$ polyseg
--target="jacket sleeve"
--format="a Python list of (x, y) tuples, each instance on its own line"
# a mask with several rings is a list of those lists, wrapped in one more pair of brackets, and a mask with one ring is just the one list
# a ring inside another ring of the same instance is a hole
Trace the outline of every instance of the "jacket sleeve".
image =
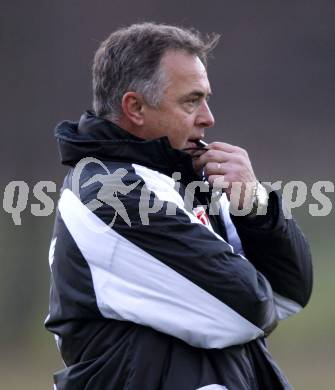
[(269, 195), (269, 199), (268, 212), (266, 216), (257, 216), (253, 218), (231, 216), (239, 236), (245, 253), (250, 262), (267, 278), (273, 289), (276, 303), (278, 307), (279, 317), (281, 319), (293, 314), (306, 305), (311, 295), (313, 277), (311, 255), (308, 243), (294, 219), (286, 219), (282, 209), (283, 205), (281, 197), (278, 193), (273, 191)]
[[(182, 200), (178, 193), (172, 189), (167, 176), (133, 164), (123, 178), (123, 182), (116, 195), (114, 182), (104, 193), (102, 188), (93, 183), (81, 193), (80, 200), (69, 189), (64, 190), (59, 205), (61, 217), (79, 249), (90, 267), (99, 309), (105, 317), (135, 322), (175, 336), (192, 345), (205, 348), (221, 348), (250, 341), (271, 331), (277, 325), (277, 314), (271, 287), (266, 278), (245, 257), (235, 254), (229, 244), (205, 226), (193, 215), (184, 209)], [(102, 202), (97, 206), (96, 199)], [(96, 209), (91, 212), (92, 204)]]

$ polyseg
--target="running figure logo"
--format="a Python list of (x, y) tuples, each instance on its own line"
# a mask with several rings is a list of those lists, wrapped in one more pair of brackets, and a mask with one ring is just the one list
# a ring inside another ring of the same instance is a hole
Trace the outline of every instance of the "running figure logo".
[(128, 215), (127, 211), (122, 202), (119, 198), (119, 194), (126, 195), (136, 188), (140, 182), (140, 179), (129, 185), (124, 184), (122, 179), (127, 175), (128, 171), (124, 168), (118, 168), (114, 173), (110, 173), (107, 167), (100, 160), (93, 158), (84, 158), (76, 165), (72, 178), (72, 190), (80, 199), (79, 182), (81, 173), (86, 165), (91, 163), (95, 163), (103, 167), (107, 174), (96, 174), (83, 184), (82, 185), (82, 189), (96, 182), (100, 182), (102, 185), (97, 194), (97, 198), (92, 200), (84, 205), (87, 207), (93, 212), (105, 204), (110, 206), (115, 210), (115, 214), (109, 225), (113, 226), (118, 215), (126, 222), (128, 226), (131, 226), (131, 222)]

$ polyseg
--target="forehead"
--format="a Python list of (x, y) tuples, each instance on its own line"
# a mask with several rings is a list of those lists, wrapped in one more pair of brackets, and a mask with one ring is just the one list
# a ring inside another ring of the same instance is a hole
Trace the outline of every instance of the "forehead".
[(210, 93), (210, 85), (208, 79), (206, 68), (198, 57), (182, 51), (169, 51), (162, 57), (161, 65), (167, 77), (168, 86), (166, 90), (171, 90), (177, 93), (190, 93), (194, 90), (199, 90), (206, 94)]

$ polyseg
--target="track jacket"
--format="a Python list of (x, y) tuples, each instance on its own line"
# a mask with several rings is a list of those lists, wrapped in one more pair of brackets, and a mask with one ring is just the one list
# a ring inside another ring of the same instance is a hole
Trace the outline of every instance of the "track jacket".
[[(265, 338), (276, 326), (278, 321), (300, 310), (308, 301), (312, 286), (311, 258), (307, 243), (295, 222), (284, 218), (280, 196), (274, 192), (270, 193), (268, 215), (253, 218), (230, 216), (228, 202), (225, 196), (213, 200), (214, 196), (193, 170), (191, 157), (184, 152), (172, 149), (166, 137), (147, 141), (135, 137), (110, 122), (86, 112), (78, 123), (63, 121), (56, 129), (62, 163), (71, 166), (61, 192), (49, 257), (51, 276), (50, 311), (45, 324), (55, 336), (65, 367), (54, 375), (55, 389), (60, 390), (269, 390), (292, 388), (267, 351)], [(216, 205), (216, 212), (209, 211), (212, 204)]]

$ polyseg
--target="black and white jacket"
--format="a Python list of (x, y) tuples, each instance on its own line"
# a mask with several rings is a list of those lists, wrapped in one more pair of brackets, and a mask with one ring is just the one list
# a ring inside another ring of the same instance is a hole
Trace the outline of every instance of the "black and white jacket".
[[(278, 321), (300, 310), (308, 302), (312, 285), (311, 259), (307, 243), (294, 221), (285, 219), (281, 207), (280, 196), (274, 192), (270, 194), (268, 215), (251, 218), (230, 216), (228, 200), (224, 196), (219, 199), (218, 216), (203, 212), (211, 193), (195, 188), (195, 200), (186, 201), (186, 190), (193, 181), (200, 181), (193, 171), (191, 157), (186, 153), (172, 149), (166, 137), (144, 142), (111, 123), (86, 112), (78, 123), (63, 122), (56, 129), (62, 162), (70, 166), (60, 197), (49, 257), (51, 272), (50, 312), (46, 320), (46, 328), (53, 332), (66, 367), (54, 375), (56, 390), (220, 390), (287, 389), (291, 388), (266, 348), (265, 338), (276, 326)], [(178, 180), (171, 178), (179, 171)]]

